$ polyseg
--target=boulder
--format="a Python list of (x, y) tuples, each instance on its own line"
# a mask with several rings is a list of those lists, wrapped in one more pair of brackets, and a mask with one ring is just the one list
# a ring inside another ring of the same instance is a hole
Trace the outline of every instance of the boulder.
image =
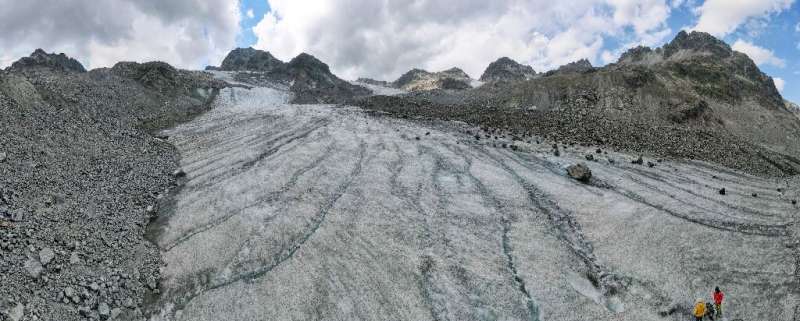
[(51, 262), (55, 257), (55, 253), (54, 252), (51, 248), (47, 247), (46, 247), (39, 251), (39, 257), (40, 263), (44, 266), (45, 266)]
[(14, 321), (21, 321), (24, 315), (24, 307), (21, 303), (17, 303), (17, 304), (10, 308), (6, 311), (4, 311), (9, 320)]
[(590, 181), (592, 176), (591, 171), (586, 164), (582, 163), (571, 165), (567, 168), (567, 172), (570, 177), (577, 180), (585, 183)]
[(39, 277), (43, 271), (43, 267), (39, 261), (40, 260), (32, 259), (34, 258), (29, 258), (24, 264), (24, 268), (30, 277), (35, 278), (33, 279), (39, 278)]
[(109, 318), (111, 309), (107, 303), (103, 302), (98, 305), (98, 313), (101, 319), (105, 320)]
[(172, 176), (176, 178), (186, 177), (186, 173), (183, 171), (184, 170), (179, 168), (174, 171), (173, 170)]

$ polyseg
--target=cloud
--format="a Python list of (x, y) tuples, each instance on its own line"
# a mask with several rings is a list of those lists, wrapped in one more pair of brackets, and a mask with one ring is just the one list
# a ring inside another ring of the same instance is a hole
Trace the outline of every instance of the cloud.
[(785, 84), (785, 82), (782, 78), (774, 77), (773, 79), (775, 86), (778, 90), (778, 91), (782, 92), (784, 88)]
[(695, 8), (695, 14), (699, 15), (698, 21), (693, 30), (703, 31), (719, 37), (724, 36), (734, 31), (740, 25), (746, 22), (749, 18), (756, 17), (777, 13), (790, 8), (794, 0), (739, 0), (735, 1), (725, 0), (707, 0), (699, 7)]
[(772, 65), (778, 67), (785, 67), (785, 61), (775, 56), (773, 51), (763, 48), (746, 41), (739, 39), (732, 45), (732, 49), (746, 54), (758, 65)]
[(249, 9), (248, 11), (247, 9), (246, 16), (251, 19), (255, 17), (253, 9)]
[[(419, 0), (415, 1), (399, 0), (318, 0), (313, 7), (296, 0), (269, 0), (270, 12), (252, 29), (258, 40), (254, 47), (270, 51), (279, 58), (286, 60), (302, 52), (311, 53), (327, 63), (341, 76), (351, 78), (363, 76), (392, 80), (413, 67), (437, 70), (458, 66), (474, 77), (479, 76), (488, 63), (502, 56), (508, 56), (542, 71), (583, 58), (598, 64), (607, 37), (622, 37), (625, 41), (655, 43), (669, 33), (666, 24), (671, 5), (665, 0), (583, 0), (554, 2), (547, 0), (473, 0), (451, 1)], [(355, 11), (371, 13), (363, 15), (351, 15)]]
[(0, 47), (5, 51), (0, 60), (0, 67), (4, 67), (12, 61), (29, 54), (36, 48), (42, 48), (47, 51), (62, 52), (74, 57), (90, 68), (109, 66), (121, 60), (163, 60), (179, 67), (197, 68), (209, 61), (218, 62), (235, 43), (236, 36), (239, 31), (239, 1), (221, 0), (176, 0), (172, 1), (150, 0), (107, 0), (101, 1), (83, 0), (61, 1), (31, 0), (24, 1), (0, 0)]

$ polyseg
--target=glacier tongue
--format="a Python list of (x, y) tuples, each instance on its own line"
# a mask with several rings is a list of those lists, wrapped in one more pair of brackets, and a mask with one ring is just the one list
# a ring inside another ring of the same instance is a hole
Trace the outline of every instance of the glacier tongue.
[[(581, 160), (587, 149), (567, 148), (559, 158), (549, 154), (549, 145), (515, 143), (522, 147), (517, 151), (500, 147), (503, 142), (472, 138), (477, 129), (456, 123), (422, 123), (371, 115), (354, 108), (319, 105), (289, 105), (289, 91), (260, 87), (223, 89), (212, 111), (167, 133), (181, 154), (186, 181), (169, 211), (154, 226), (166, 266), (162, 269), (161, 296), (154, 305), (152, 320), (651, 320), (663, 320), (662, 314), (686, 319), (695, 297), (709, 297), (714, 286), (719, 286), (730, 295), (725, 312), (729, 319), (791, 319), (798, 297), (797, 212), (785, 197), (798, 191), (774, 180), (754, 177), (704, 163), (666, 161), (653, 168), (630, 164), (631, 155), (609, 153), (618, 162), (588, 162), (596, 180), (587, 185), (566, 177), (563, 167)], [(730, 191), (724, 196), (716, 193), (721, 186)]]

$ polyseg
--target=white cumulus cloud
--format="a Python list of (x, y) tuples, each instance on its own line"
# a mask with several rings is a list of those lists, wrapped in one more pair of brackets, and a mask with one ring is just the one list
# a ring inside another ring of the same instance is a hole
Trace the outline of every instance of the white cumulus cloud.
[(698, 21), (693, 30), (703, 31), (719, 37), (724, 36), (734, 31), (737, 27), (751, 18), (765, 16), (773, 13), (777, 13), (790, 8), (794, 0), (707, 0), (700, 6), (695, 8), (695, 12), (699, 17)]
[(255, 15), (253, 9), (248, 9), (246, 13), (247, 17), (251, 19), (255, 17)]
[(548, 0), (470, 0), (452, 1), (430, 0), (317, 0), (312, 7), (307, 2), (294, 0), (268, 0), (271, 10), (252, 30), (259, 39), (254, 47), (272, 52), (277, 57), (286, 60), (302, 52), (313, 54), (330, 65), (334, 72), (346, 78), (365, 76), (392, 80), (411, 68), (417, 67), (435, 71), (457, 66), (476, 78), (490, 62), (504, 55), (530, 65), (539, 71), (544, 71), (585, 57), (594, 63), (606, 62), (602, 55), (606, 37), (618, 37), (632, 43), (651, 45), (660, 43), (670, 32), (666, 24), (673, 2), (665, 0), (582, 0), (555, 2)]
[(162, 60), (179, 67), (198, 68), (209, 62), (217, 63), (234, 45), (239, 29), (239, 2), (228, 0), (105, 0), (101, 1), (85, 0), (55, 1), (39, 0), (0, 0), (0, 47), (3, 51), (0, 61), (0, 67), (4, 67), (23, 56), (27, 56), (38, 47), (50, 52), (63, 52), (77, 59), (89, 68), (110, 66), (121, 60), (145, 61)]
[(775, 77), (773, 77), (773, 80), (776, 88), (781, 92), (783, 91), (785, 85), (785, 81), (781, 78)]
[(785, 61), (775, 56), (773, 51), (763, 48), (746, 41), (739, 39), (732, 45), (732, 49), (746, 54), (758, 65), (772, 65), (778, 67), (785, 67)]

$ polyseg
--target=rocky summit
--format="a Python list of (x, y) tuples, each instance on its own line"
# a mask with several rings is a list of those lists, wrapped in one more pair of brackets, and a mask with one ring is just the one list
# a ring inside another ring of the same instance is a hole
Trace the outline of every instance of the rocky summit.
[(409, 91), (426, 91), (440, 89), (445, 89), (462, 90), (472, 88), (470, 78), (463, 70), (454, 67), (450, 69), (438, 72), (430, 72), (420, 69), (413, 69), (405, 73), (392, 83), (393, 87), (403, 89)]
[(225, 57), (218, 70), (235, 71), (245, 70), (252, 71), (269, 71), (281, 67), (285, 64), (267, 52), (250, 48), (238, 48), (233, 50)]
[(532, 67), (525, 65), (523, 65), (507, 57), (503, 57), (489, 64), (489, 65), (479, 79), (484, 82), (499, 81), (519, 81), (531, 79), (536, 76), (536, 73)]
[(41, 49), (37, 49), (28, 57), (23, 57), (12, 64), (8, 69), (11, 71), (22, 71), (27, 69), (40, 67), (55, 70), (69, 72), (86, 72), (86, 70), (81, 63), (74, 59), (66, 56), (64, 53), (57, 54), (53, 53), (47, 53)]

